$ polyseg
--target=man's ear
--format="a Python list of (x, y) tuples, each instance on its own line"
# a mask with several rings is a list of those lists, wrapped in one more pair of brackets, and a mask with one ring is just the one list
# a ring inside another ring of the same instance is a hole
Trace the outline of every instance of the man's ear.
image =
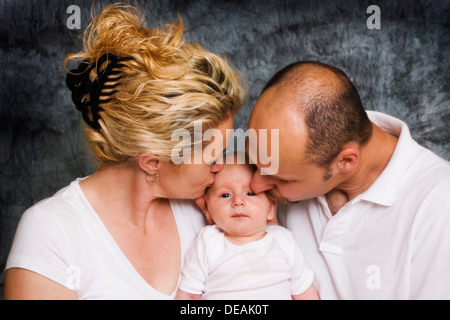
[(160, 166), (160, 162), (156, 156), (152, 154), (145, 154), (140, 156), (138, 161), (139, 165), (142, 170), (150, 175), (154, 174), (158, 171)]
[(351, 171), (355, 168), (356, 168), (359, 162), (360, 158), (360, 151), (359, 146), (358, 144), (354, 142), (347, 143), (349, 144), (344, 145), (343, 149), (337, 158), (337, 167), (339, 171), (343, 173), (347, 173)]

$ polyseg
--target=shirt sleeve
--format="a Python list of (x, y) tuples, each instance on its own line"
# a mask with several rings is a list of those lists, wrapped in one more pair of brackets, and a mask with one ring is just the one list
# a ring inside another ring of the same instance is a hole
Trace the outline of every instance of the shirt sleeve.
[(420, 219), (416, 219), (414, 228), (413, 253), (411, 265), (411, 284), (410, 299), (430, 299), (445, 300), (450, 299), (450, 275), (449, 271), (450, 259), (450, 203), (447, 198), (450, 190), (450, 183), (443, 183), (438, 190), (433, 190), (422, 204)]
[(291, 295), (297, 295), (302, 293), (306, 291), (312, 284), (314, 279), (314, 275), (311, 269), (309, 269), (305, 261), (304, 257), (291, 232), (285, 228), (280, 226), (274, 226), (278, 230), (277, 233), (279, 233), (282, 240), (282, 247), (286, 249), (286, 253), (291, 259), (292, 271), (291, 275), (290, 282)]
[(185, 292), (193, 294), (203, 294), (205, 288), (205, 284), (208, 274), (207, 245), (208, 231), (209, 227), (205, 227), (200, 233), (198, 237), (191, 247), (187, 251), (179, 285), (179, 288)]
[(32, 207), (24, 213), (19, 223), (11, 249), (8, 258), (5, 270), (12, 268), (23, 268), (35, 272), (56, 282), (70, 289), (73, 289), (74, 280), (75, 262), (70, 258), (68, 242), (63, 230), (58, 225), (50, 216), (36, 207)]

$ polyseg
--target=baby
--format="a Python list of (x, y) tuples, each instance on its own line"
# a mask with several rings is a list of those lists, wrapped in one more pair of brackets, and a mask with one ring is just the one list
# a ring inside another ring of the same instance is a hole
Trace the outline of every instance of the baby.
[(200, 233), (196, 241), (187, 253), (176, 299), (243, 300), (308, 299), (318, 299), (318, 294), (312, 285), (314, 273), (306, 266), (302, 254), (289, 230), (277, 225), (267, 225), (267, 221), (274, 219), (277, 207), (266, 197), (265, 193), (254, 194), (249, 186), (255, 169), (250, 164), (225, 164), (223, 170), (216, 174), (214, 184), (205, 191), (205, 198), (208, 212), (215, 224), (204, 228)]

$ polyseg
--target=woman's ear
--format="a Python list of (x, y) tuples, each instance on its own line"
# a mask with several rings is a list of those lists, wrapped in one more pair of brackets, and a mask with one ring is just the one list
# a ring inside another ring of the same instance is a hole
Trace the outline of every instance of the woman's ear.
[(140, 156), (138, 162), (141, 169), (145, 172), (150, 175), (154, 175), (158, 171), (160, 166), (160, 162), (156, 156), (152, 154), (145, 154)]

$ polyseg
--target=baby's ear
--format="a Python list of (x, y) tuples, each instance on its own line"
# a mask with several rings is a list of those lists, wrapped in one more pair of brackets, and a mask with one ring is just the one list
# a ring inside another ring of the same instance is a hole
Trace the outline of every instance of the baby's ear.
[(268, 220), (267, 224), (270, 225), (278, 225), (277, 214), (277, 202), (275, 201), (270, 201), (270, 207), (268, 216), (267, 220)]
[(197, 205), (205, 216), (206, 219), (209, 225), (213, 225), (214, 223), (207, 206), (207, 201), (206, 203), (205, 195), (204, 195), (201, 197), (196, 199), (195, 201)]

